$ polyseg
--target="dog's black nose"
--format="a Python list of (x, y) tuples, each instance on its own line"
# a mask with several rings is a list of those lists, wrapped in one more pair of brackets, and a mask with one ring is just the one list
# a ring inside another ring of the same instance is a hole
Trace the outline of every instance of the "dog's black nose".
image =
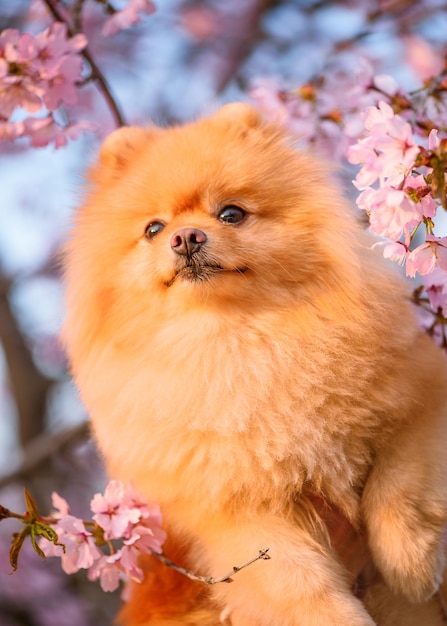
[(205, 233), (199, 229), (195, 228), (182, 228), (173, 234), (170, 241), (171, 248), (179, 255), (191, 256), (200, 250), (201, 246), (207, 241), (207, 237)]

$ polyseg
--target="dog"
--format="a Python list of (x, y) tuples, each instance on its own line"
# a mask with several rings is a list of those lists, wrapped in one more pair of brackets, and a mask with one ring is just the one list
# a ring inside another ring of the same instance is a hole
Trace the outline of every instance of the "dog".
[[(269, 547), (269, 561), (258, 560), (238, 573), (231, 584), (214, 585), (209, 596), (193, 591), (193, 604), (203, 617), (177, 617), (172, 623), (215, 625), (222, 616), (234, 626), (371, 626), (378, 623), (352, 588), (349, 572), (332, 546), (326, 524), (314, 499), (328, 503), (364, 535), (383, 588), (406, 602), (425, 603), (437, 593), (444, 566), (443, 536), (447, 513), (446, 448), (447, 366), (441, 350), (420, 330), (403, 281), (378, 254), (321, 159), (296, 147), (286, 130), (266, 121), (248, 104), (232, 102), (210, 116), (180, 127), (119, 128), (104, 141), (97, 164), (91, 169), (84, 204), (79, 208), (66, 250), (65, 264), (67, 313), (63, 333), (73, 375), (92, 420), (93, 432), (111, 477), (132, 482), (144, 496), (160, 504), (171, 546), (190, 545), (188, 567), (203, 574), (218, 575)], [(133, 615), (128, 624), (143, 624)]]

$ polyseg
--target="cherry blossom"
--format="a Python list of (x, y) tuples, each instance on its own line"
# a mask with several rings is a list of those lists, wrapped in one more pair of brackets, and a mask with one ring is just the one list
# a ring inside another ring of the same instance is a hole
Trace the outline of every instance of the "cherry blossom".
[(102, 555), (95, 543), (94, 535), (87, 530), (82, 520), (71, 515), (66, 515), (60, 518), (55, 528), (59, 541), (65, 546), (63, 548), (47, 541), (41, 540), (40, 547), (46, 556), (57, 556), (61, 558), (62, 569), (68, 574), (72, 574), (82, 569), (88, 569)]
[[(68, 140), (75, 139), (82, 132), (98, 130), (96, 126), (86, 121), (70, 121), (65, 108), (63, 114), (55, 117), (54, 112), (61, 107), (73, 107), (79, 103), (79, 87), (89, 78), (98, 77), (90, 56), (85, 55), (88, 60), (89, 71), (85, 71), (85, 64), (81, 54), (87, 46), (87, 38), (82, 32), (69, 37), (66, 23), (56, 21), (43, 31), (35, 35), (28, 33), (20, 33), (15, 29), (7, 29), (0, 33), (0, 139), (12, 141), (22, 137), (29, 137), (32, 147), (42, 147), (52, 143), (56, 148), (64, 146)], [(155, 10), (155, 5), (149, 0), (129, 0), (121, 10), (114, 10), (111, 16), (104, 23), (103, 34), (108, 36), (139, 22), (142, 14), (152, 14)], [(16, 112), (23, 110), (31, 114), (38, 114), (36, 118), (17, 119)], [(118, 111), (118, 120), (122, 120)]]
[(424, 276), (425, 289), (428, 297), (431, 308), (434, 312), (441, 311), (444, 316), (447, 316), (447, 271), (438, 266), (429, 274)]
[(428, 146), (429, 150), (436, 150), (440, 145), (440, 140), (438, 136), (438, 129), (434, 128), (430, 131), (428, 138)]
[(29, 136), (32, 147), (42, 147), (52, 143), (58, 148), (66, 145), (69, 139), (75, 139), (83, 132), (93, 132), (98, 129), (96, 125), (86, 120), (70, 123), (63, 127), (57, 123), (52, 115), (48, 115), (42, 118), (27, 118), (23, 121), (24, 133)]
[(405, 180), (404, 189), (408, 196), (418, 203), (421, 217), (428, 218), (432, 218), (436, 216), (439, 206), (438, 202), (430, 195), (430, 189), (423, 175), (418, 175), (416, 176), (410, 176)]
[(162, 527), (162, 518), (159, 506), (143, 500), (132, 486), (125, 487), (121, 481), (112, 480), (108, 483), (103, 494), (97, 492), (91, 501), (94, 522), (87, 522), (70, 514), (70, 510), (67, 501), (56, 493), (52, 494), (53, 511), (49, 523), (53, 524), (58, 538), (57, 545), (45, 539), (41, 540), (40, 547), (45, 555), (60, 557), (63, 570), (70, 574), (86, 568), (89, 580), (99, 580), (101, 586), (104, 591), (114, 591), (120, 582), (131, 579), (141, 583), (144, 574), (137, 564), (140, 554), (161, 553), (166, 534)]
[[(113, 592), (118, 588), (121, 580), (127, 580), (123, 570), (119, 564), (119, 560), (121, 557), (121, 551), (117, 552), (108, 556), (103, 555), (95, 561), (89, 569), (87, 575), (88, 579), (92, 581), (100, 579), (99, 580), (102, 590), (106, 592)], [(141, 583), (141, 579), (137, 581)]]
[(431, 274), (435, 268), (440, 268), (447, 273), (447, 237), (438, 238), (433, 235), (427, 235), (425, 243), (420, 245), (408, 254), (406, 266), (407, 276), (414, 277), (417, 271), (421, 275)]
[[(12, 140), (25, 136), (29, 137), (33, 146), (38, 147), (54, 143), (56, 147), (64, 146), (69, 138), (74, 138), (79, 132), (95, 128), (90, 122), (67, 123), (64, 128), (54, 120), (53, 112), (61, 105), (75, 105), (78, 101), (78, 88), (82, 78), (83, 61), (79, 54), (87, 44), (87, 39), (82, 33), (68, 38), (66, 25), (57, 22), (36, 36), (26, 33), (21, 34), (15, 29), (7, 29), (0, 34), (0, 138)], [(18, 121), (8, 119), (20, 108), (29, 113), (45, 113), (35, 118), (31, 117)]]
[(368, 135), (349, 148), (346, 155), (351, 163), (362, 163), (363, 167), (357, 175), (354, 183), (359, 190), (363, 189), (372, 184), (378, 179), (391, 186), (398, 186), (411, 172), (420, 149), (415, 143), (411, 126), (400, 115), (395, 115), (391, 106), (382, 100), (377, 107), (369, 107), (364, 116), (364, 125)]
[(0, 118), (0, 140), (7, 140), (12, 141), (23, 135), (25, 131), (25, 127), (23, 122), (15, 122), (2, 121)]
[(399, 91), (399, 87), (397, 83), (393, 77), (389, 75), (385, 74), (375, 75), (372, 81), (372, 87), (381, 93), (390, 96), (396, 95)]
[(92, 518), (105, 530), (105, 539), (112, 539), (122, 537), (129, 525), (137, 523), (141, 517), (141, 513), (139, 509), (129, 505), (127, 500), (124, 486), (120, 481), (112, 480), (107, 486), (104, 495), (96, 494), (91, 502), (91, 509), (95, 514)]
[(278, 82), (270, 78), (263, 78), (253, 82), (250, 92), (250, 96), (262, 111), (266, 119), (270, 121), (289, 126), (291, 122), (292, 113), (283, 92)]
[(430, 44), (419, 36), (412, 34), (408, 34), (404, 39), (406, 59), (411, 68), (417, 75), (420, 80), (424, 81), (436, 75), (442, 71), (442, 56), (438, 54)]
[(130, 508), (137, 508), (140, 512), (141, 516), (141, 520), (151, 520), (151, 527), (157, 529), (161, 529), (162, 523), (162, 517), (160, 509), (158, 505), (142, 499), (139, 493), (134, 488), (132, 484), (126, 485), (125, 494), (125, 501)]
[(150, 15), (156, 10), (155, 5), (149, 0), (128, 0), (127, 6), (121, 10), (117, 11), (105, 21), (102, 30), (102, 34), (105, 36), (113, 36), (121, 30), (126, 29), (140, 22), (141, 20), (140, 13)]
[(32, 64), (37, 56), (38, 49), (33, 36), (27, 33), (21, 35), (16, 29), (6, 29), (0, 35), (0, 116), (6, 120), (19, 105), (29, 112), (37, 112), (41, 106), (41, 98), (45, 89), (39, 84)]
[(70, 509), (67, 501), (63, 498), (56, 492), (52, 492), (52, 503), (55, 510), (52, 513), (52, 518), (59, 519), (70, 514)]
[(407, 240), (410, 233), (420, 222), (422, 218), (421, 205), (413, 202), (403, 190), (399, 190), (392, 187), (382, 187), (377, 190), (369, 187), (360, 194), (357, 200), (358, 206), (369, 212), (370, 224), (372, 231), (379, 235), (389, 238), (393, 240), (398, 240), (403, 234)]
[(28, 33), (20, 34), (16, 29), (9, 29), (0, 34), (0, 58), (3, 62), (0, 77), (0, 114), (8, 118), (16, 107), (23, 107), (29, 112), (37, 112), (44, 104), (49, 111), (55, 110), (60, 103), (75, 104), (78, 100), (76, 83), (81, 80), (82, 59), (77, 55), (87, 44), (86, 36), (80, 34), (68, 39), (66, 24), (55, 23), (35, 37)]
[(400, 265), (404, 265), (408, 254), (408, 247), (404, 243), (400, 242), (393, 242), (395, 241), (383, 244), (383, 256), (389, 259), (394, 262), (396, 262)]
[[(364, 132), (347, 151), (347, 157), (350, 162), (361, 166), (353, 182), (361, 192), (357, 198), (357, 205), (368, 214), (371, 231), (389, 240), (383, 244), (383, 256), (405, 266), (407, 276), (414, 278), (417, 274), (427, 278), (421, 288), (415, 288), (415, 301), (424, 306), (424, 318), (421, 322), (444, 346), (446, 339), (442, 328), (437, 329), (436, 324), (445, 324), (440, 317), (435, 318), (434, 325), (427, 323), (428, 305), (435, 314), (444, 309), (445, 295), (447, 288), (447, 238), (442, 230), (443, 220), (437, 220), (439, 212), (445, 204), (445, 155), (446, 137), (422, 116), (419, 125), (396, 113), (392, 106), (393, 98), (402, 97), (405, 107), (413, 107), (411, 100), (395, 92), (388, 102), (380, 101), (377, 106), (369, 107), (363, 116)], [(415, 104), (412, 113), (418, 119), (420, 108)], [(415, 139), (414, 128), (419, 128), (419, 143)], [(433, 272), (437, 272), (436, 282), (432, 282), (430, 278)], [(424, 135), (420, 130), (426, 127), (431, 129)], [(425, 241), (420, 242), (420, 235), (425, 232)]]
[(36, 37), (36, 41), (39, 46), (39, 54), (34, 66), (39, 73), (41, 81), (45, 81), (45, 90), (43, 98), (46, 107), (51, 111), (55, 110), (62, 102), (71, 105), (78, 103), (77, 83), (82, 79), (82, 59), (78, 54), (87, 44), (87, 40), (84, 34), (78, 34), (69, 39), (67, 37), (67, 29), (65, 24), (56, 22), (48, 29)]
[(161, 528), (153, 524), (146, 526), (141, 524), (132, 528), (131, 532), (128, 533), (128, 537), (123, 540), (124, 547), (123, 550), (128, 549), (130, 550), (132, 547), (142, 553), (149, 554), (153, 552), (160, 552), (166, 537), (165, 531)]

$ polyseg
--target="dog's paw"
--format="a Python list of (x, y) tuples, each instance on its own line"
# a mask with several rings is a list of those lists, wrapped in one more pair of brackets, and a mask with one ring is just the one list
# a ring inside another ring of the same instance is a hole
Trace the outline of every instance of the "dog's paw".
[[(413, 602), (422, 602), (431, 598), (440, 585), (445, 564), (445, 548), (442, 527), (439, 523), (429, 523), (421, 518), (415, 520), (415, 515), (409, 516), (405, 521), (405, 515), (389, 515), (387, 520), (382, 519), (382, 523), (370, 524), (369, 535), (370, 546), (374, 561), (388, 584), (395, 592), (401, 593)], [(414, 523), (405, 523), (411, 518)]]

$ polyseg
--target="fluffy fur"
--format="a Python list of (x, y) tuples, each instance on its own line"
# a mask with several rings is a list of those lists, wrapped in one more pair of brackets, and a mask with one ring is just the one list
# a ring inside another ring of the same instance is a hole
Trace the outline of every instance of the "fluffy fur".
[[(214, 586), (212, 605), (230, 617), (232, 626), (371, 626), (375, 623), (362, 602), (352, 593), (347, 572), (327, 540), (323, 522), (309, 512), (315, 495), (336, 505), (355, 526), (365, 525), (372, 556), (388, 590), (421, 603), (437, 592), (444, 563), (442, 535), (447, 513), (446, 450), (447, 373), (444, 355), (419, 330), (401, 282), (371, 248), (371, 243), (355, 221), (325, 168), (311, 156), (294, 149), (288, 137), (277, 126), (265, 123), (248, 105), (236, 104), (224, 107), (214, 115), (183, 127), (116, 130), (105, 142), (97, 166), (93, 168), (88, 196), (78, 213), (66, 256), (67, 314), (64, 335), (75, 378), (92, 419), (93, 429), (111, 476), (133, 483), (145, 496), (161, 504), (168, 533), (174, 544), (192, 540), (195, 549), (188, 556), (191, 569), (217, 576), (269, 546), (272, 560), (257, 562), (239, 573), (232, 584)], [(216, 618), (208, 616), (177, 622), (214, 625)], [(190, 243), (182, 253), (180, 242), (185, 239)], [(133, 616), (128, 624), (142, 624)]]
[[(447, 614), (445, 604), (446, 590), (442, 589), (429, 600), (425, 602), (414, 604), (401, 594), (394, 594), (383, 581), (370, 559), (368, 552), (365, 548), (365, 537), (354, 530), (337, 511), (321, 502), (321, 506), (317, 507), (329, 530), (332, 546), (336, 551), (347, 570), (353, 591), (364, 603), (376, 623), (380, 626), (444, 626), (447, 622)], [(232, 626), (231, 616), (225, 615), (211, 596), (211, 590), (202, 584), (190, 580), (163, 565), (155, 557), (145, 557), (140, 564), (144, 569), (145, 577), (143, 582), (133, 584), (130, 601), (126, 602), (119, 616), (119, 623), (123, 626)], [(175, 545), (169, 537), (164, 550), (174, 562), (189, 568), (194, 548), (187, 548), (184, 543)]]
[[(221, 621), (222, 616), (220, 608), (211, 598), (211, 589), (205, 585), (191, 580), (164, 565), (154, 557), (146, 557), (141, 560), (141, 565), (144, 571), (144, 582), (132, 585), (130, 601), (125, 603), (119, 617), (119, 623), (123, 625), (140, 626), (208, 626), (231, 626), (228, 621)], [(174, 563), (185, 567), (189, 565), (188, 555), (190, 551), (184, 544), (174, 545), (169, 537), (165, 550)]]
[[(219, 606), (210, 596), (210, 590), (199, 583), (191, 581), (163, 565), (153, 557), (149, 557), (142, 562), (146, 577), (141, 584), (134, 584), (131, 600), (124, 605), (119, 617), (119, 624), (133, 626), (232, 626), (231, 616), (225, 617)], [(364, 586), (359, 596), (378, 626), (444, 626), (447, 622), (447, 614), (445, 604), (445, 593), (437, 593), (427, 601), (415, 605), (401, 594), (394, 594), (378, 575), (374, 568), (367, 568), (362, 577)], [(182, 553), (174, 552), (181, 562)]]

